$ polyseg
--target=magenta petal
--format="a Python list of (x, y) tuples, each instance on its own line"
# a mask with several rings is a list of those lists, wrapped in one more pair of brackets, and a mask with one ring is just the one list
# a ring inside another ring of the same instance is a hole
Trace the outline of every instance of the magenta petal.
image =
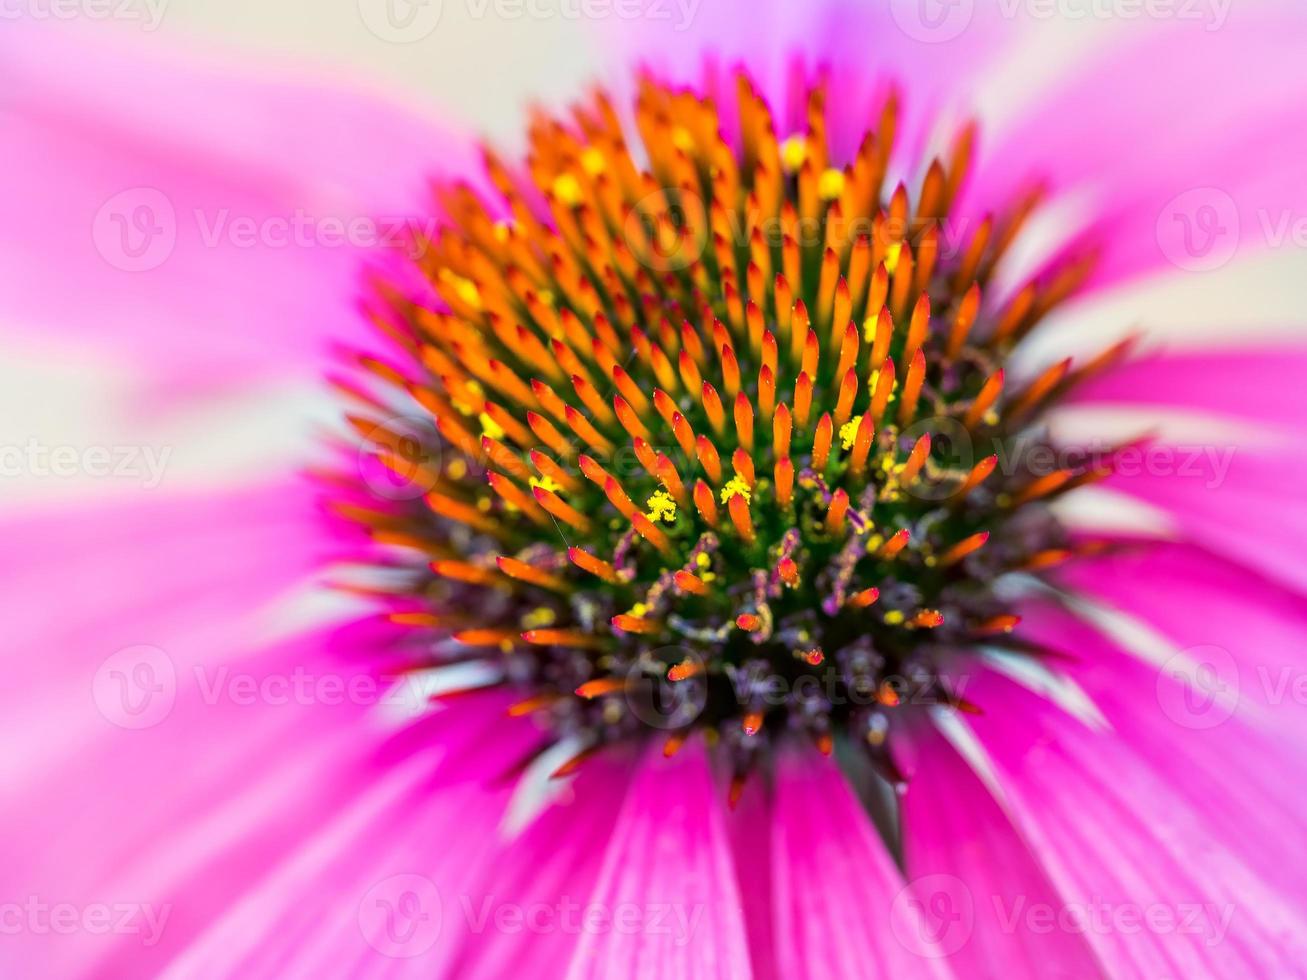
[(596, 917), (583, 935), (567, 976), (572, 979), (622, 977), (634, 980), (743, 980), (750, 976), (748, 949), (723, 815), (725, 796), (712, 778), (705, 749), (696, 738), (669, 762), (654, 745), (643, 759), (615, 822), (597, 887), (590, 899)]
[(1123, 364), (1073, 390), (1069, 400), (1074, 402), (1175, 407), (1258, 422), (1271, 431), (1300, 433), (1307, 429), (1307, 402), (1300, 388), (1307, 375), (1307, 349), (1298, 347), (1156, 352)]
[(897, 756), (907, 782), (901, 810), (904, 859), (907, 875), (924, 890), (949, 901), (959, 894), (969, 901), (974, 913), (968, 920), (969, 932), (949, 943), (946, 961), (956, 976), (1052, 977), (1087, 978), (1105, 975), (1102, 967), (1080, 934), (1043, 928), (1014, 912), (1028, 905), (1059, 906), (1059, 895), (1002, 808), (963, 757), (925, 720), (895, 735), (899, 749)]
[[(1208, 269), (1229, 260), (1237, 250), (1267, 247), (1263, 212), (1272, 216), (1302, 214), (1307, 197), (1296, 163), (1302, 154), (1304, 79), (1298, 60), (1305, 26), (1302, 10), (1280, 4), (1228, 10), (1229, 22), (1218, 26), (1181, 19), (1120, 32), (1081, 67), (1070, 70), (1042, 94), (1039, 109), (1028, 113), (984, 159), (968, 199), (976, 209), (993, 207), (1032, 177), (1047, 178), (1057, 191), (1086, 188), (1098, 203), (1091, 232), (1106, 248), (1095, 278), (1102, 283), (1159, 269)], [(1231, 79), (1256, 77), (1266, 95), (1251, 112), (1246, 92)]]
[(959, 918), (933, 918), (930, 909), (939, 905), (933, 894), (918, 893), (914, 885), (904, 882), (870, 820), (833, 762), (808, 749), (794, 750), (779, 759), (776, 790), (775, 836), (772, 851), (775, 903), (775, 935), (778, 976), (800, 980), (824, 980), (829, 977), (869, 978), (950, 976), (943, 960), (955, 939), (971, 928), (962, 897), (949, 892), (942, 899)]
[(129, 42), (116, 33), (52, 29), (15, 20), (0, 43), (5, 67), (0, 93), (0, 140), (11, 186), (23, 189), (0, 202), (0, 251), (7, 269), (0, 291), (0, 316), (38, 335), (95, 344), (129, 371), (146, 369), (153, 384), (181, 394), (254, 377), (312, 381), (321, 375), (329, 343), (359, 336), (362, 257), (391, 241), (400, 242), (423, 201), (424, 179), (463, 147), (428, 120), (374, 97), (304, 76), (270, 75), (201, 54), (164, 57), (155, 43)]
[[(1053, 909), (1027, 906), (1021, 912), (1061, 929), (1078, 930), (1116, 977), (1292, 975), (1303, 960), (1304, 911), (1300, 903), (1257, 873), (1227, 843), (1221, 826), (1179, 789), (1173, 763), (1155, 769), (1126, 739), (1067, 714), (1061, 707), (1006, 679), (980, 671), (967, 692), (985, 712), (968, 721), (993, 764), (1014, 821), (1064, 902)], [(1131, 692), (1143, 711), (1154, 691), (1135, 689)]]

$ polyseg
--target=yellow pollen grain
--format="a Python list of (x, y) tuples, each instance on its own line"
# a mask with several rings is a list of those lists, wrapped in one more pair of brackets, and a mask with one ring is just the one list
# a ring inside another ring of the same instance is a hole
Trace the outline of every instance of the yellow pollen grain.
[(711, 565), (711, 559), (706, 552), (700, 552), (696, 557), (695, 561), (698, 567), (706, 569)]
[(731, 479), (723, 488), (720, 495), (720, 499), (723, 504), (728, 503), (734, 496), (741, 496), (748, 503), (751, 499), (751, 491), (747, 483), (741, 477), (737, 476)]
[(646, 515), (650, 521), (662, 521), (671, 524), (675, 519), (677, 512), (677, 506), (671, 495), (664, 491), (656, 491), (648, 500), (646, 505), (648, 509)]
[(459, 300), (476, 310), (482, 309), (479, 291), (472, 281), (455, 273), (448, 269), (442, 269), (439, 275), (441, 280), (452, 288)]
[(555, 622), (557, 617), (555, 611), (546, 607), (538, 607), (525, 615), (521, 621), (523, 629), (527, 630), (543, 628), (551, 625)]
[(895, 242), (888, 246), (884, 263), (888, 273), (893, 274), (897, 267), (902, 250), (902, 243)]
[(537, 487), (545, 491), (556, 492), (562, 489), (558, 483), (548, 476), (529, 478), (529, 483), (531, 487), (535, 488)]
[(891, 625), (900, 625), (905, 621), (906, 617), (902, 611), (898, 610), (892, 610), (884, 614), (883, 618), (885, 623)]
[(801, 168), (807, 157), (806, 137), (797, 134), (789, 137), (782, 143), (780, 151), (782, 166), (788, 172), (792, 173), (796, 172)]
[(496, 440), (502, 439), (505, 435), (505, 431), (488, 413), (482, 412), (478, 417), (484, 435)]
[(845, 450), (849, 450), (853, 447), (860, 424), (863, 416), (859, 415), (852, 418), (840, 427), (839, 434), (842, 445)]
[(868, 553), (873, 553), (878, 550), (883, 546), (885, 540), (882, 535), (877, 533), (871, 535), (866, 542), (866, 549)]
[(635, 618), (643, 619), (650, 611), (650, 607), (645, 603), (641, 602), (635, 604), (627, 614)]
[(869, 316), (864, 320), (863, 329), (863, 338), (866, 343), (874, 343), (878, 322), (878, 316)]
[(580, 162), (586, 173), (592, 176), (596, 176), (604, 171), (606, 163), (605, 155), (598, 148), (590, 147), (581, 153)]
[(820, 197), (826, 201), (834, 201), (842, 196), (845, 186), (845, 175), (840, 169), (829, 168), (822, 173), (819, 181), (818, 188)]
[(511, 222), (501, 220), (496, 222), (493, 226), (493, 235), (496, 241), (502, 243), (506, 242), (510, 236)]
[(553, 194), (559, 201), (569, 206), (574, 206), (581, 202), (582, 197), (580, 184), (576, 177), (569, 173), (564, 173), (555, 178), (552, 185)]
[(693, 136), (689, 130), (683, 127), (678, 126), (673, 129), (672, 136), (672, 142), (675, 147), (683, 151), (689, 152), (694, 148), (695, 144)]
[(446, 471), (449, 477), (455, 480), (461, 480), (467, 475), (468, 469), (466, 462), (460, 458), (456, 458), (448, 464)]

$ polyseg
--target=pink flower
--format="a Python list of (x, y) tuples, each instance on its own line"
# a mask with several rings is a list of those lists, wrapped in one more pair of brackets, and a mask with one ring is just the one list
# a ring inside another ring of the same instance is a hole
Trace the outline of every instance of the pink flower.
[[(57, 446), (19, 431), (4, 448), (9, 475), (126, 477), (141, 489), (69, 503), (25, 502), (7, 514), (0, 964), (6, 975), (739, 977), (1300, 975), (1307, 953), (1293, 781), (1302, 764), (1307, 512), (1303, 505), (1307, 337), (1284, 266), (1301, 258), (1304, 22), (1292, 7), (1155, 9), (1097, 44), (1046, 23), (1034, 6), (706, 2), (681, 21), (660, 3), (604, 38), (611, 93), (484, 166), (474, 141), (380, 98), (299, 75), (247, 74), (200, 55), (163, 60), (155, 47), (16, 21), (4, 36), (3, 318), (17, 351), (47, 345), (87, 362), (143, 445)], [(210, 441), (168, 445), (185, 417)]]

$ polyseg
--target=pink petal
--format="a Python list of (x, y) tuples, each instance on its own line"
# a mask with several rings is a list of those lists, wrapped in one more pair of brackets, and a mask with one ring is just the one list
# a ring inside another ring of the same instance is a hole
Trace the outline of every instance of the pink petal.
[[(967, 691), (985, 713), (968, 721), (993, 763), (1013, 819), (1065, 903), (1050, 909), (1027, 905), (1019, 913), (1082, 934), (1115, 976), (1144, 978), (1162, 975), (1246, 976), (1291, 974), (1302, 960), (1303, 914), (1297, 903), (1259, 875), (1226, 842), (1221, 826), (1179, 790), (1173, 765), (1155, 770), (1129, 741), (1110, 730), (1091, 727), (1058, 706), (1005, 679), (980, 670)], [(1134, 689), (1135, 710), (1146, 710), (1154, 691)]]
[(619, 976), (636, 980), (718, 980), (750, 977), (749, 956), (723, 815), (725, 801), (722, 789), (713, 783), (705, 748), (695, 740), (670, 761), (663, 758), (660, 747), (652, 746), (643, 760), (615, 822), (597, 887), (590, 900), (597, 911), (594, 925), (585, 931), (567, 974), (572, 980)]
[(4, 85), (0, 87), (0, 129), (10, 185), (23, 188), (0, 203), (0, 251), (6, 264), (0, 316), (41, 336), (91, 342), (129, 371), (145, 365), (154, 386), (190, 393), (253, 377), (310, 380), (319, 377), (329, 342), (358, 337), (363, 324), (356, 310), (363, 257), (407, 229), (423, 200), (424, 178), (467, 148), (426, 119), (370, 94), (302, 74), (274, 74), (203, 53), (165, 55), (157, 44), (125, 41), (120, 35), (15, 21), (3, 37)]
[[(945, 889), (948, 919), (933, 920), (929, 910), (938, 905), (934, 893), (918, 892), (915, 883), (905, 883), (863, 809), (833, 762), (812, 750), (794, 751), (779, 759), (776, 790), (775, 836), (772, 850), (777, 974), (798, 980), (822, 980), (829, 977), (868, 978), (951, 975), (941, 960), (970, 929), (971, 911), (965, 907), (965, 897)], [(938, 882), (925, 880), (921, 883), (928, 890)]]
[(1013, 919), (1007, 912), (1026, 903), (1057, 906), (1061, 899), (1000, 804), (956, 750), (930, 724), (920, 723), (894, 735), (899, 765), (907, 781), (901, 812), (905, 869), (909, 878), (950, 899), (954, 891), (969, 898), (974, 912), (967, 937), (949, 943), (945, 961), (956, 976), (1053, 977), (1096, 977), (1105, 973), (1081, 935), (1045, 929), (1021, 917)]
[(586, 763), (565, 798), (553, 804), (505, 848), (476, 892), (458, 898), (457, 932), (449, 930), (451, 942), (461, 937), (460, 953), (450, 972), (457, 977), (491, 980), (511, 975), (522, 962), (532, 962), (532, 976), (545, 980), (564, 977), (584, 927), (586, 904), (597, 883), (611, 830), (630, 780), (631, 760), (625, 751), (603, 753)]
[(1264, 425), (1268, 430), (1295, 433), (1307, 430), (1307, 401), (1300, 390), (1303, 378), (1307, 376), (1307, 350), (1301, 347), (1265, 348), (1189, 351), (1160, 351), (1126, 362), (1076, 388), (1069, 399), (1073, 402), (1168, 406), (1250, 420)]
[[(1099, 45), (1100, 55), (1056, 79), (1040, 96), (1040, 108), (1027, 114), (986, 156), (968, 199), (977, 211), (993, 207), (1032, 177), (1048, 178), (1055, 190), (1087, 189), (1095, 201), (1091, 236), (1107, 247), (1095, 280), (1101, 283), (1158, 269), (1208, 269), (1227, 261), (1243, 245), (1251, 252), (1267, 246), (1262, 216), (1301, 215), (1307, 202), (1295, 162), (1302, 154), (1304, 83), (1298, 56), (1306, 26), (1301, 9), (1277, 3), (1260, 9), (1236, 9), (1224, 25), (1178, 18), (1168, 23), (1117, 31), (1111, 45)], [(1247, 90), (1230, 80), (1255, 76), (1263, 96), (1251, 107)], [(1184, 237), (1186, 220), (1190, 223), (1188, 244)]]

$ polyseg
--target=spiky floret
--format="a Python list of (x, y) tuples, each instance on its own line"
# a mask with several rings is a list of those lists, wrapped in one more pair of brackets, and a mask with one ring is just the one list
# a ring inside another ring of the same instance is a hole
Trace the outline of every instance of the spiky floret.
[(389, 402), (349, 389), (370, 408), (351, 419), (373, 456), (425, 494), (340, 508), (398, 554), (387, 561), (407, 570), (395, 619), (431, 634), (431, 663), (483, 658), (525, 693), (515, 713), (539, 712), (590, 747), (666, 728), (671, 752), (697, 727), (733, 742), (742, 772), (770, 734), (806, 732), (825, 750), (846, 731), (876, 751), (893, 712), (909, 700), (971, 708), (943, 679), (944, 660), (981, 642), (1027, 649), (1008, 635), (1018, 622), (998, 585), (1007, 573), (1040, 574), (1075, 551), (1045, 502), (1107, 472), (1101, 461), (1039, 472), (1012, 451), (1055, 397), (1121, 349), (1074, 373), (1066, 361), (1014, 392), (1002, 366), (1009, 350), (1089, 272), (1088, 260), (1057, 262), (999, 307), (985, 304), (985, 287), (1039, 196), (1034, 191), (948, 243), (941, 232), (972, 155), (973, 129), (962, 129), (945, 160), (931, 160), (914, 198), (902, 183), (885, 193), (897, 112), (893, 94), (850, 162), (830, 159), (824, 83), (806, 90), (806, 127), (785, 136), (746, 76), (739, 73), (729, 122), (711, 98), (642, 78), (634, 115), (643, 157), (633, 154), (612, 102), (600, 92), (569, 120), (536, 119), (524, 174), (484, 153), (496, 201), (461, 185), (437, 189), (446, 224), (424, 247), (419, 265), (433, 301), (411, 303), (387, 287), (377, 316), (401, 362), (358, 361), (430, 414), (431, 435), (387, 419)]

